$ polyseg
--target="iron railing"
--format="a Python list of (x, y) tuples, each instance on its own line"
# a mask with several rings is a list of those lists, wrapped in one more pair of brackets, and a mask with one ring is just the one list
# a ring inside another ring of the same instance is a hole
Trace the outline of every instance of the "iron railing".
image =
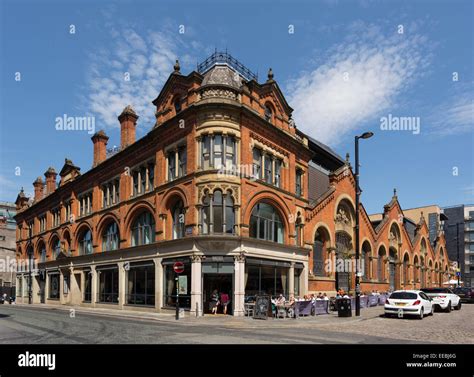
[(232, 67), (248, 81), (252, 80), (258, 81), (258, 75), (251, 71), (236, 59), (227, 52), (220, 52), (216, 51), (204, 61), (197, 66), (197, 71), (202, 74), (209, 70), (213, 66), (220, 63), (222, 64), (226, 64)]

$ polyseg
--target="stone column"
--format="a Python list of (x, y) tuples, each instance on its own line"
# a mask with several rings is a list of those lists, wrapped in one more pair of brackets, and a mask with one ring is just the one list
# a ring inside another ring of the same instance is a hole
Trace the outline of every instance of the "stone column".
[(160, 311), (163, 306), (163, 286), (164, 281), (163, 276), (162, 258), (154, 258), (155, 270), (155, 307), (156, 311)]
[(234, 316), (244, 316), (244, 307), (245, 285), (245, 257), (243, 251), (240, 254), (234, 257), (234, 299), (233, 312)]
[(309, 264), (306, 260), (305, 262), (303, 262), (304, 267), (301, 273), (299, 278), (300, 280), (300, 296), (302, 297), (306, 294), (308, 293), (308, 276)]
[(294, 268), (294, 262), (291, 262), (289, 270), (288, 282), (289, 282), (288, 288), (289, 292), (287, 293), (289, 293), (288, 297), (291, 294), (295, 294)]
[(59, 295), (60, 299), (59, 301), (61, 305), (67, 304), (66, 303), (66, 298), (64, 295), (64, 274), (62, 269), (59, 269)]
[(50, 277), (46, 270), (45, 272), (45, 287), (44, 291), (45, 299), (45, 303), (48, 299), (49, 297), (50, 281)]
[(190, 316), (203, 316), (202, 299), (202, 264), (201, 266), (202, 256), (200, 255), (193, 255), (191, 258), (191, 301)]
[(127, 272), (124, 267), (124, 262), (119, 262), (117, 263), (118, 269), (118, 275), (119, 281), (118, 290), (119, 288), (118, 297), (118, 305), (119, 309), (123, 309), (126, 301), (126, 276)]
[(94, 307), (96, 306), (97, 297), (98, 289), (98, 273), (96, 270), (96, 266), (92, 265), (91, 268), (91, 273), (92, 277), (91, 281), (92, 285), (91, 290), (91, 306)]
[(38, 273), (34, 273), (33, 275), (32, 273), (32, 300), (33, 304), (40, 303), (40, 292), (39, 279), (39, 275)]

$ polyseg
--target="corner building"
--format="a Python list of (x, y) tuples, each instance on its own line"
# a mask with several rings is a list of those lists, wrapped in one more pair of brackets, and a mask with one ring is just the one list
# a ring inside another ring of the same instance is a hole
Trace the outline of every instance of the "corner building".
[[(176, 286), (172, 264), (181, 260), (186, 268), (179, 281), (180, 305), (196, 316), (209, 312), (209, 299), (213, 290), (230, 293), (232, 315), (243, 315), (245, 297), (261, 293), (302, 295), (316, 291), (334, 292), (337, 287), (353, 289), (354, 273), (327, 271), (325, 261), (336, 256), (350, 260), (354, 258), (354, 179), (350, 165), (326, 146), (299, 131), (291, 117), (292, 112), (270, 70), (266, 83), (259, 83), (254, 74), (229, 54), (216, 52), (187, 75), (181, 74), (178, 62), (154, 103), (157, 123), (143, 138), (135, 141), (135, 130), (139, 115), (128, 105), (118, 117), (121, 131), (121, 149), (111, 156), (107, 149), (108, 136), (101, 130), (93, 136), (93, 168), (83, 174), (68, 158), (58, 175), (52, 167), (34, 181), (35, 198), (26, 198), (22, 190), (17, 199), (17, 259), (22, 262), (31, 258), (38, 263), (31, 280), (33, 302), (154, 311), (174, 309)], [(449, 274), (442, 233), (434, 247), (426, 243), (427, 228), (422, 218), (408, 224), (394, 195), (380, 220), (371, 220), (362, 208), (361, 218), (361, 249), (366, 270), (361, 290), (414, 287), (442, 280), (441, 274)], [(17, 301), (28, 302), (30, 274), (19, 272), (17, 279)]]

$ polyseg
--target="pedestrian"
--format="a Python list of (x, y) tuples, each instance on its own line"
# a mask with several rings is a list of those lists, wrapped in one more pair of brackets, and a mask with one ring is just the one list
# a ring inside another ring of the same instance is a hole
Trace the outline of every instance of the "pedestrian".
[(230, 302), (230, 299), (228, 294), (226, 293), (221, 293), (220, 298), (221, 304), (223, 308), (223, 314), (226, 315), (227, 313), (227, 307)]
[(219, 295), (217, 289), (216, 289), (212, 292), (211, 297), (211, 313), (215, 315), (216, 313), (217, 315), (217, 311), (219, 303)]

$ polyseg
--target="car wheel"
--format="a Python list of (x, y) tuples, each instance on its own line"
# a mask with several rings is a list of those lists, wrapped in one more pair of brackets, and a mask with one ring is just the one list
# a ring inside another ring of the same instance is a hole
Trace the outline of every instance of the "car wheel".
[(448, 314), (449, 313), (451, 312), (451, 302), (449, 302), (445, 310)]
[(461, 301), (459, 301), (457, 307), (456, 305), (455, 310), (460, 310), (461, 309), (461, 305), (462, 305)]
[(420, 309), (420, 315), (419, 313), (418, 319), (422, 320), (424, 316), (424, 312), (423, 307)]

